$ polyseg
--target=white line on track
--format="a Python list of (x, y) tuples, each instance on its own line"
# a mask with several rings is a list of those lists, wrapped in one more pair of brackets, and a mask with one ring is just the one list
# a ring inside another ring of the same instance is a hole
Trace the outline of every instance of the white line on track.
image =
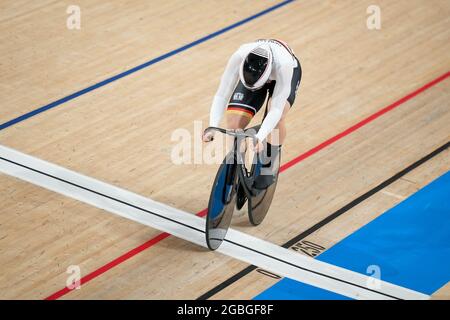
[[(206, 247), (204, 230), (205, 219), (152, 200), (131, 192), (105, 183), (0, 145), (0, 171), (6, 174), (53, 191), (164, 232), (169, 233), (177, 237), (201, 246)], [(355, 299), (429, 299), (428, 295), (382, 281), (377, 289), (371, 289), (366, 285), (373, 282), (368, 276), (361, 274), (307, 257), (276, 245), (230, 228), (225, 241), (217, 251), (226, 255), (265, 269), (280, 275)]]

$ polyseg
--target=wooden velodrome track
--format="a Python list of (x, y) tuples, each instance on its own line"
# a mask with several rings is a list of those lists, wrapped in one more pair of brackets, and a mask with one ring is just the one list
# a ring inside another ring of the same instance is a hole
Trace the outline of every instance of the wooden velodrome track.
[[(376, 1), (382, 11), (382, 30), (367, 30), (366, 9), (374, 1), (298, 1), (285, 5), (136, 72), (57, 105), (53, 108), (3, 128), (0, 132), (0, 144), (194, 214), (205, 209), (217, 165), (174, 165), (171, 161), (171, 132), (180, 127), (193, 133), (195, 119), (207, 124), (210, 104), (228, 57), (240, 44), (260, 38), (280, 38), (290, 44), (302, 62), (303, 78), (296, 103), (288, 117), (288, 137), (283, 150), (283, 163), (300, 159), (281, 174), (271, 211), (261, 227), (251, 227), (246, 216), (237, 216), (233, 223), (235, 229), (279, 245), (304, 232), (344, 206), (447, 142), (450, 137), (450, 40), (450, 1), (424, 0)], [(222, 298), (250, 299), (277, 281), (254, 270), (225, 285), (226, 280), (248, 267), (246, 263), (179, 239), (5, 174), (0, 174), (0, 299), (169, 299)], [(66, 23), (68, 1), (15, 1), (3, 1), (0, 11), (1, 62), (0, 67), (0, 125), (84, 89), (233, 24), (279, 3), (275, 1), (128, 1), (113, 2), (78, 0), (82, 15), (81, 30), (67, 30)], [(303, 239), (328, 248), (450, 169), (450, 157), (447, 149), (335, 219), (306, 234)], [(386, 107), (391, 106), (386, 112), (301, 159), (296, 158)], [(80, 290), (64, 290), (69, 265), (79, 265), (84, 279)], [(436, 297), (450, 298), (449, 285), (437, 292)]]

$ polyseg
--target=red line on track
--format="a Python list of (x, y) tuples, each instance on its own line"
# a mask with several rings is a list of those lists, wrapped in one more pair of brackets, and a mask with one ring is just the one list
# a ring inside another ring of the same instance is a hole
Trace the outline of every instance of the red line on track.
[[(387, 106), (366, 118), (340, 133), (325, 141), (315, 147), (300, 155), (281, 166), (280, 173), (311, 156), (321, 150), (346, 136), (367, 124), (373, 121), (382, 115), (392, 110), (401, 105), (440, 82), (444, 80), (450, 76), (450, 71), (449, 71), (393, 103)], [(96, 270), (81, 278), (80, 283), (81, 285), (88, 282), (129, 259), (141, 252), (155, 245), (171, 235), (167, 233), (162, 233), (151, 239), (139, 246), (129, 251), (108, 263)], [(66, 287), (45, 298), (45, 300), (55, 300), (69, 293), (72, 289)], [(206, 215), (207, 209), (204, 209), (195, 215), (202, 217)]]
[(410, 93), (404, 97), (389, 105), (380, 110), (333, 137), (323, 142), (317, 146), (304, 153), (293, 159), (281, 166), (280, 171), (281, 172), (285, 170), (298, 163), (337, 141), (376, 119), (382, 115), (392, 110), (406, 102), (421, 93), (440, 82), (444, 80), (450, 76), (450, 70), (444, 74), (430, 82), (418, 89)]

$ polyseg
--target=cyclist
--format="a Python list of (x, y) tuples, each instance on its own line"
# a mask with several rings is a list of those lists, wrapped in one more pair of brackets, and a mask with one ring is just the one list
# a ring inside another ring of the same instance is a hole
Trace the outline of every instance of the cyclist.
[[(266, 160), (262, 161), (264, 168), (268, 168), (268, 174), (261, 174), (255, 179), (254, 187), (258, 189), (265, 189), (274, 182), (279, 159), (279, 154), (286, 135), (285, 119), (288, 112), (295, 100), (297, 90), (301, 81), (302, 71), (300, 63), (288, 45), (282, 41), (274, 39), (262, 39), (251, 43), (243, 44), (230, 58), (223, 75), (218, 89), (213, 100), (210, 112), (210, 126), (218, 127), (226, 110), (227, 129), (244, 129), (253, 117), (262, 108), (267, 97), (269, 105), (268, 111), (256, 136), (257, 141), (253, 148), (263, 156), (264, 147), (263, 142), (267, 139)], [(203, 141), (208, 142), (212, 140), (214, 135), (214, 131), (209, 131), (203, 134)]]

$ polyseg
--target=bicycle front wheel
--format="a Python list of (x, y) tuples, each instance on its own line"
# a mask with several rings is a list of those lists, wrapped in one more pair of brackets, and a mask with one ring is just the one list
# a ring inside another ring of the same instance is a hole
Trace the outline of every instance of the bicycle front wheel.
[(231, 222), (236, 202), (237, 179), (236, 168), (236, 161), (234, 161), (234, 155), (231, 151), (226, 157), (220, 166), (214, 181), (212, 188), (208, 205), (208, 209), (206, 221), (206, 240), (208, 248), (215, 251), (223, 242)]

